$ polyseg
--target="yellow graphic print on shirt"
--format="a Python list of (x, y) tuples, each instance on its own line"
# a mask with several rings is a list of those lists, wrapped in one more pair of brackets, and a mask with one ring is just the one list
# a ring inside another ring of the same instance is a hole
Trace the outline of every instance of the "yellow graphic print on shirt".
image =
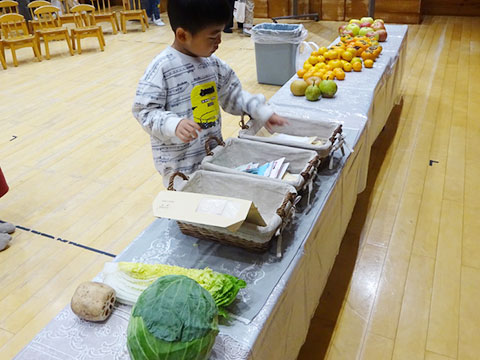
[(220, 111), (219, 112), (218, 96), (215, 82), (213, 81), (204, 84), (196, 85), (191, 92), (191, 99), (194, 121), (199, 124), (202, 129), (206, 129), (215, 126), (218, 120)]

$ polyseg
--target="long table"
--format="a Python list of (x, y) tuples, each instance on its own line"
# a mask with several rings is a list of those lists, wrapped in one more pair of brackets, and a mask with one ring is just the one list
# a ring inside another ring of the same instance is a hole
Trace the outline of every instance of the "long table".
[[(346, 80), (341, 83), (336, 98), (313, 103), (290, 95), (288, 82), (270, 100), (276, 111), (282, 114), (317, 119), (331, 119), (343, 122), (347, 143), (355, 150), (342, 156), (337, 152), (334, 157), (333, 169), (323, 168), (315, 183), (315, 195), (311, 208), (297, 213), (294, 224), (284, 234), (284, 253), (281, 259), (276, 258), (274, 253), (259, 255), (249, 253), (242, 250), (192, 238), (181, 234), (173, 221), (158, 219), (132, 242), (114, 261), (138, 261), (194, 267), (208, 266), (215, 270), (227, 272), (245, 279), (249, 285), (239, 293), (238, 301), (232, 309), (234, 320), (220, 323), (220, 332), (215, 343), (211, 359), (295, 359), (305, 339), (311, 319), (327, 280), (352, 213), (358, 193), (364, 189), (371, 145), (383, 127), (399, 94), (404, 67), (407, 27), (390, 25), (387, 29), (389, 37), (381, 57), (377, 61), (374, 69), (366, 69), (361, 73), (348, 74)], [(118, 305), (109, 320), (99, 324), (79, 320), (67, 306), (17, 355), (15, 359), (129, 359), (126, 347), (126, 331), (131, 307)], [(101, 273), (96, 279), (101, 280)]]

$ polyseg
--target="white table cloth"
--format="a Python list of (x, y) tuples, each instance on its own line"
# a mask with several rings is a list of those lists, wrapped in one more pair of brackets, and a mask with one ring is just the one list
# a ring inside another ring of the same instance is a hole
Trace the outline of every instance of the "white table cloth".
[[(286, 359), (295, 359), (308, 331), (309, 325), (328, 277), (353, 210), (358, 192), (364, 188), (371, 145), (385, 123), (388, 114), (399, 93), (405, 48), (407, 26), (388, 26), (389, 37), (384, 49), (382, 62), (377, 61), (380, 74), (376, 74), (374, 69), (366, 69), (361, 74), (348, 74), (346, 80), (340, 84), (336, 99), (323, 99), (314, 108), (308, 103), (290, 102), (285, 92), (289, 85), (283, 86), (271, 100), (277, 111), (312, 118), (327, 118), (343, 121), (347, 140), (355, 151), (338, 160), (335, 169), (321, 172), (317, 182), (319, 186), (316, 196), (321, 199), (318, 213), (304, 215), (313, 217), (308, 224), (304, 223), (306, 236), (302, 239), (297, 239), (288, 263), (259, 313), (248, 323), (236, 320), (227, 325), (221, 325), (211, 358), (224, 360), (237, 359), (279, 360)], [(125, 306), (119, 306), (105, 323), (97, 324), (78, 320), (67, 305), (15, 358), (24, 360), (43, 359), (128, 359), (125, 343), (125, 334), (130, 308)], [(116, 261), (126, 261), (138, 242), (146, 240), (144, 232), (117, 257)], [(144, 256), (154, 258), (166, 250), (153, 245)], [(261, 270), (251, 272), (247, 284), (262, 278)], [(376, 84), (361, 80), (369, 70), (377, 80)], [(353, 96), (356, 102), (351, 107), (348, 103), (340, 104), (341, 100), (349, 100)], [(357, 82), (364, 82), (365, 88), (355, 87)]]

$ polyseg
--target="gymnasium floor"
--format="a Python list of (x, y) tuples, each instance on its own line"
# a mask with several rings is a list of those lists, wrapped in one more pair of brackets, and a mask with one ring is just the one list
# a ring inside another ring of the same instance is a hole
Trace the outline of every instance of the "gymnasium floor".
[[(477, 192), (480, 174), (480, 123), (477, 118), (480, 111), (480, 18), (426, 17), (422, 25), (410, 26), (403, 103), (393, 111), (389, 123), (373, 147), (367, 190), (361, 194), (328, 284), (311, 325), (309, 335), (298, 359), (425, 359), (429, 360), (476, 359), (480, 357), (480, 313), (477, 306), (480, 295), (480, 223), (476, 218), (480, 209), (480, 197)], [(109, 25), (105, 25), (107, 46), (101, 53), (95, 39), (86, 39), (82, 55), (69, 56), (65, 42), (51, 44), (52, 59), (38, 63), (29, 49), (18, 50), (20, 66), (14, 69), (9, 51), (5, 51), (9, 69), (0, 73), (0, 164), (12, 190), (0, 200), (0, 219), (20, 226), (7, 250), (0, 253), (0, 359), (10, 359), (67, 304), (79, 283), (93, 278), (107, 261), (120, 252), (153, 221), (151, 202), (163, 185), (153, 166), (148, 137), (130, 113), (137, 82), (151, 59), (173, 40), (169, 27), (152, 27), (143, 34), (136, 23), (131, 23), (127, 34), (111, 35)], [(225, 34), (217, 54), (231, 65), (248, 91), (272, 96), (279, 87), (257, 84), (253, 45), (250, 39), (235, 33)], [(336, 36), (337, 22), (304, 22), (311, 34), (308, 39), (327, 46)], [(238, 119), (225, 113), (223, 135), (236, 136)]]

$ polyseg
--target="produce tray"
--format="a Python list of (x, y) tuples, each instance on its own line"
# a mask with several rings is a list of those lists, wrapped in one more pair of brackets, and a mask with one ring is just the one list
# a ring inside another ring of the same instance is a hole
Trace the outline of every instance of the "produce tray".
[(316, 151), (321, 160), (332, 154), (336, 149), (341, 149), (344, 154), (343, 146), (344, 142), (344, 138), (342, 134), (342, 126), (339, 122), (305, 119), (299, 118), (287, 117), (289, 124), (279, 127), (273, 127), (271, 132), (281, 134), (304, 137), (316, 136), (321, 140), (321, 144), (310, 144), (298, 141), (286, 140), (274, 136), (268, 137), (256, 135), (263, 126), (260, 121), (254, 121), (250, 118), (246, 124), (243, 115), (240, 121), (240, 129), (238, 138), (288, 146)]
[(168, 190), (174, 190), (173, 185), (175, 177), (179, 176), (188, 181), (182, 183), (177, 190), (181, 191), (237, 198), (253, 201), (267, 226), (260, 226), (246, 222), (235, 232), (220, 227), (177, 221), (180, 229), (184, 234), (203, 239), (207, 239), (257, 252), (262, 252), (268, 249), (273, 238), (280, 235), (293, 216), (296, 191), (293, 186), (282, 183), (257, 179), (246, 176), (199, 170), (189, 177), (179, 172), (175, 173), (171, 176)]
[[(201, 168), (206, 170), (247, 176), (251, 178), (272, 181), (278, 183), (286, 183), (294, 187), (299, 193), (313, 179), (321, 162), (320, 157), (315, 151), (243, 139), (233, 138), (229, 138), (224, 142), (215, 137), (210, 137), (205, 144), (207, 155), (201, 163)], [(287, 172), (298, 175), (293, 179), (276, 179), (240, 171), (234, 168), (251, 162), (262, 164), (284, 157), (285, 157), (285, 163), (290, 163)], [(220, 145), (211, 151), (209, 145), (210, 141), (215, 141)]]

